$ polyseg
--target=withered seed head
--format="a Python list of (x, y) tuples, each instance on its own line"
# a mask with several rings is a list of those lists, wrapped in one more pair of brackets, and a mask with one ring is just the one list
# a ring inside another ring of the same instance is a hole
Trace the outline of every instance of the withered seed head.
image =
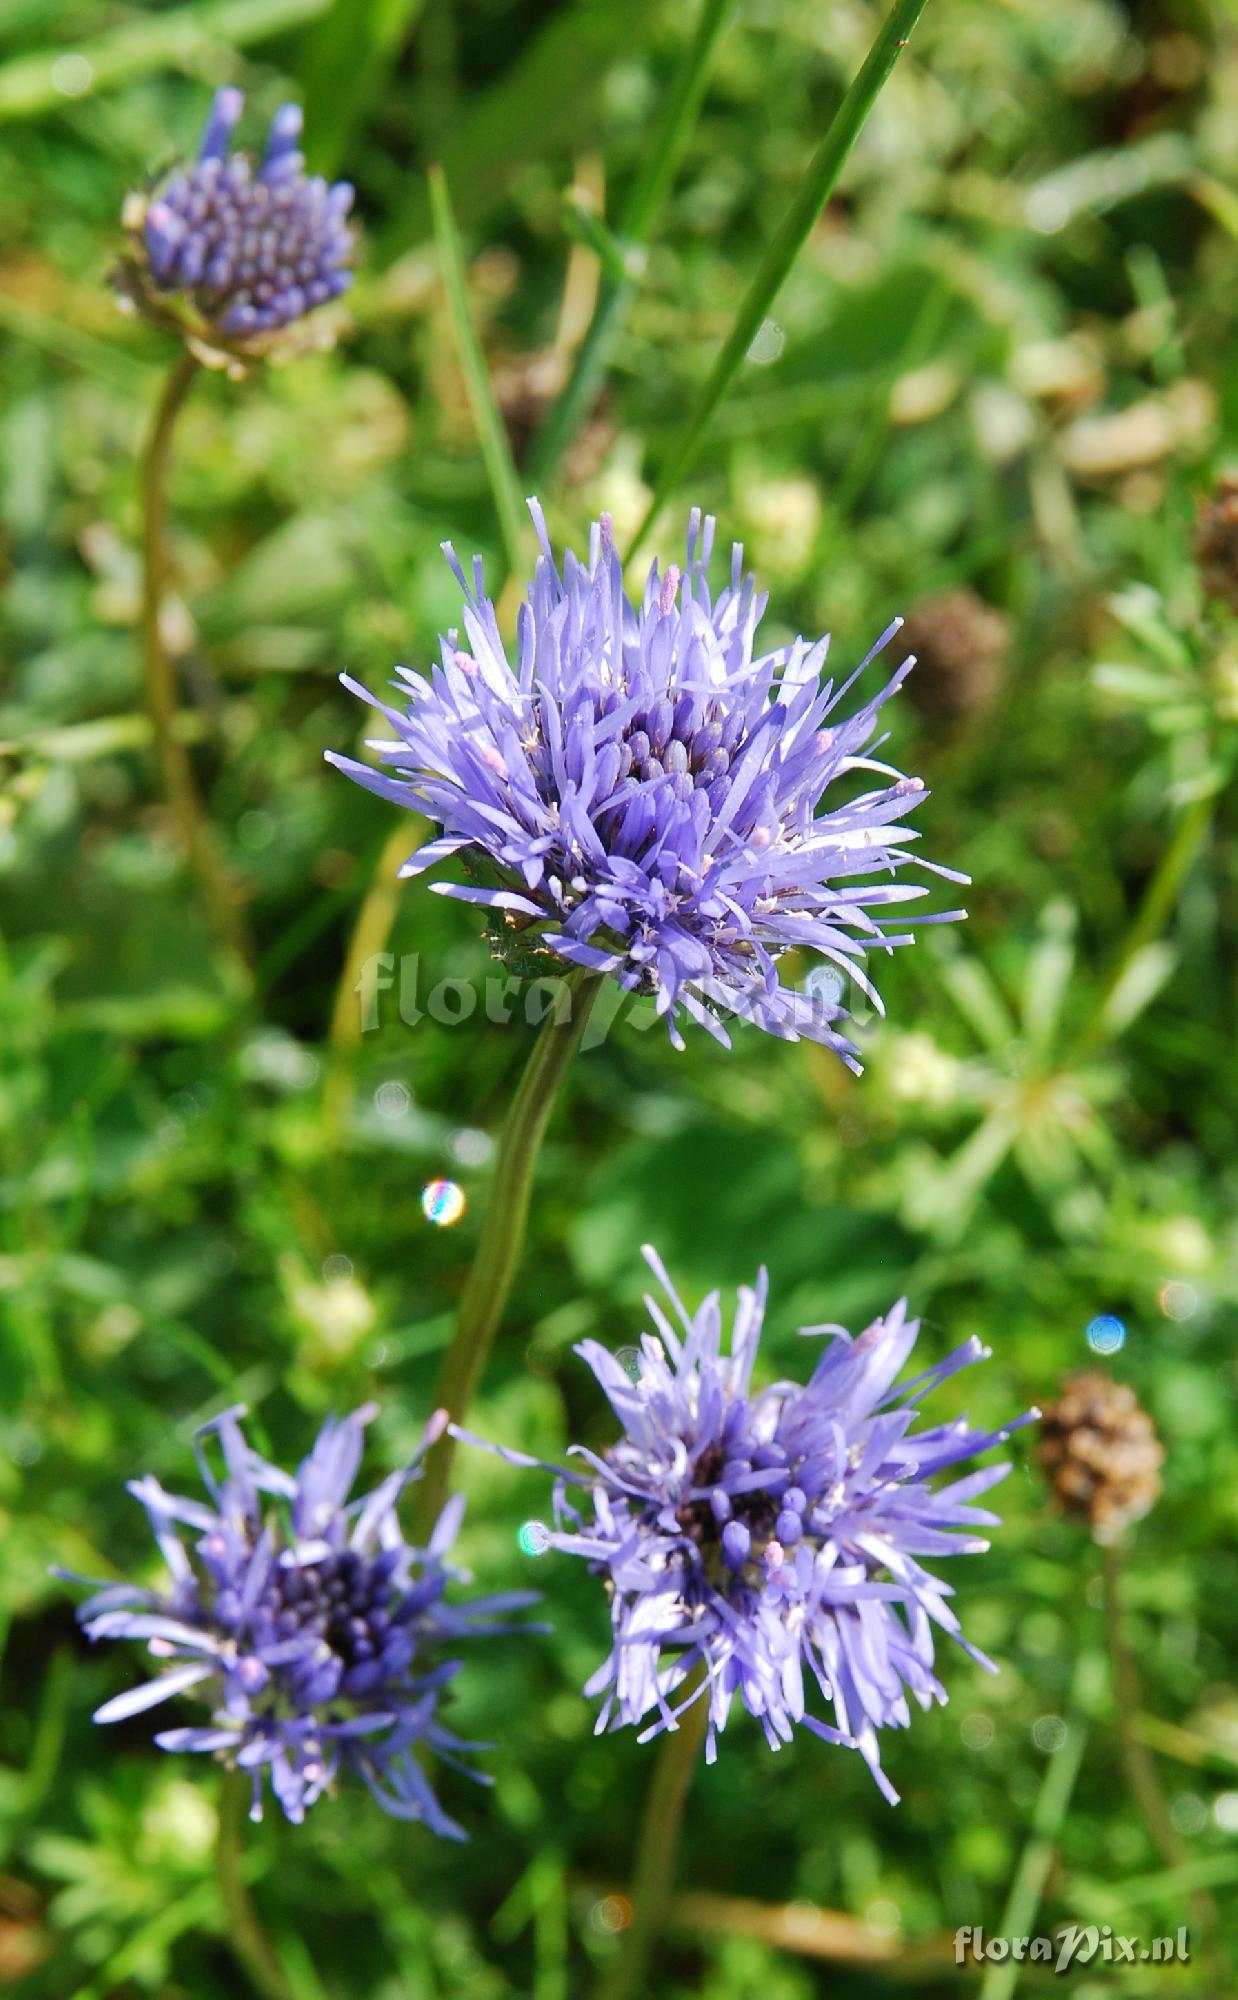
[(967, 588), (949, 589), (924, 599), (910, 612), (901, 635), (902, 643), (917, 657), (917, 668), (906, 686), (909, 698), (926, 719), (947, 720), (987, 710), (999, 695), (1011, 637), (1011, 620)]
[(1115, 1382), (1098, 1370), (1086, 1370), (1065, 1378), (1059, 1398), (1044, 1411), (1037, 1456), (1062, 1511), (1088, 1523), (1097, 1542), (1113, 1542), (1129, 1524), (1147, 1514), (1161, 1491), (1160, 1467), (1165, 1453), (1151, 1421), (1129, 1386)]
[(1199, 503), (1194, 536), (1195, 555), (1206, 595), (1238, 611), (1238, 474), (1228, 473), (1221, 476), (1211, 494)]

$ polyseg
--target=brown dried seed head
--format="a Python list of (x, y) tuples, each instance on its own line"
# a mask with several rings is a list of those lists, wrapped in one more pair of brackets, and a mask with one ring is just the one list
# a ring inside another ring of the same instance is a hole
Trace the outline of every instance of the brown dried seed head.
[(918, 665), (907, 681), (907, 695), (926, 718), (949, 719), (989, 709), (1000, 692), (1011, 637), (1011, 620), (966, 588), (946, 590), (923, 600), (909, 615), (900, 637), (903, 647), (916, 655)]
[(1133, 1390), (1096, 1370), (1086, 1370), (1066, 1378), (1058, 1398), (1044, 1413), (1037, 1456), (1062, 1511), (1087, 1522), (1099, 1543), (1116, 1540), (1128, 1524), (1146, 1515), (1161, 1491), (1160, 1467), (1165, 1453), (1148, 1414), (1140, 1406)]
[(1213, 491), (1198, 507), (1194, 540), (1195, 555), (1206, 595), (1238, 611), (1238, 474), (1228, 473), (1219, 479)]

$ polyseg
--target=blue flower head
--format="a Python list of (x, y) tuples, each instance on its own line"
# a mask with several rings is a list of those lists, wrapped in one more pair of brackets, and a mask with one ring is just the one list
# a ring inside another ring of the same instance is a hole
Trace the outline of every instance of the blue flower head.
[(299, 146), (303, 115), (296, 104), (282, 105), (273, 116), (262, 161), (228, 150), (245, 101), (238, 89), (224, 88), (215, 95), (196, 161), (165, 179), (151, 194), (131, 197), (125, 212), (133, 253), (122, 268), (123, 287), (139, 309), (185, 333), (206, 360), (244, 359), (273, 352), (308, 314), (341, 294), (350, 285), (353, 236), (348, 220), (355, 190), (346, 181), (330, 186), (320, 177), (307, 175)]
[[(253, 1776), (253, 1818), (260, 1818), (264, 1773), (287, 1817), (296, 1823), (340, 1774), (359, 1774), (382, 1807), (400, 1818), (424, 1821), (436, 1834), (465, 1838), (439, 1805), (421, 1764), (432, 1755), (485, 1780), (459, 1761), (461, 1752), (482, 1747), (458, 1740), (438, 1718), (439, 1699), (460, 1663), (443, 1655), (460, 1638), (509, 1629), (496, 1619), (533, 1601), (524, 1591), (457, 1606), (446, 1603), (447, 1585), (463, 1576), (444, 1562), (461, 1520), (462, 1500), (449, 1500), (424, 1551), (403, 1540), (396, 1509), (405, 1485), (418, 1473), (416, 1459), (364, 1497), (348, 1499), (361, 1461), (364, 1426), (376, 1412), (371, 1406), (325, 1426), (294, 1476), (263, 1460), (244, 1439), (237, 1407), (202, 1428), (196, 1450), (207, 1499), (172, 1496), (150, 1475), (129, 1485), (145, 1508), (169, 1575), (165, 1589), (103, 1584), (78, 1613), (89, 1638), (141, 1640), (164, 1665), (154, 1678), (104, 1703), (94, 1720), (114, 1723), (191, 1690), (211, 1702), (210, 1723), (164, 1730), (154, 1740), (166, 1750), (212, 1753)], [(213, 1470), (202, 1441), (214, 1438), (222, 1456), (222, 1475)], [(442, 1414), (428, 1428), (421, 1449), (444, 1428)]]
[(476, 560), (471, 586), (448, 544), (445, 551), (464, 593), (462, 631), (448, 632), (430, 675), (397, 668), (400, 706), (385, 705), (345, 675), (345, 685), (383, 713), (391, 734), (370, 744), (390, 772), (328, 752), (331, 761), (373, 792), (437, 821), (443, 832), (404, 864), (407, 877), (458, 854), (471, 883), (435, 883), (440, 893), (483, 905), (506, 934), (653, 996), (677, 1044), (684, 1015), (726, 1042), (725, 1017), (737, 1014), (782, 1037), (812, 1036), (858, 1066), (838, 1023), (845, 1013), (837, 991), (799, 991), (779, 982), (779, 961), (798, 947), (821, 955), (879, 1005), (862, 967), (866, 950), (909, 943), (910, 928), (888, 912), (925, 892), (906, 877), (915, 833), (903, 823), (925, 787), (875, 759), (879, 711), (913, 665), (908, 659), (878, 693), (846, 714), (842, 706), (864, 668), (899, 629), (896, 620), (861, 666), (840, 683), (822, 678), (828, 639), (753, 653), (764, 604), (735, 547), (728, 585), (713, 599), (707, 580), (715, 524), (691, 514), (685, 568), (652, 566), (640, 603), (630, 601), (607, 517), (593, 527), (587, 564), (569, 552), (559, 572), (538, 506), (530, 502), (543, 550), (517, 626), (517, 664), (510, 664)]
[[(965, 1641), (947, 1600), (952, 1591), (919, 1560), (986, 1550), (976, 1530), (996, 1524), (997, 1516), (970, 1504), (1010, 1470), (1002, 1463), (935, 1487), (934, 1478), (1004, 1440), (1035, 1411), (994, 1433), (974, 1429), (963, 1419), (916, 1430), (920, 1401), (934, 1386), (986, 1353), (973, 1339), (900, 1388), (894, 1386), (918, 1333), (902, 1301), (855, 1339), (836, 1325), (803, 1329), (830, 1339), (807, 1382), (751, 1386), (766, 1300), (765, 1276), (740, 1292), (726, 1353), (718, 1294), (689, 1315), (651, 1249), (645, 1253), (671, 1305), (645, 1301), (658, 1332), (646, 1335), (631, 1366), (592, 1339), (578, 1346), (611, 1404), (622, 1434), (601, 1456), (579, 1449), (590, 1471), (561, 1473), (555, 1495), (556, 1528), (542, 1536), (543, 1545), (581, 1558), (606, 1582), (612, 1627), (612, 1650), (584, 1691), (604, 1697), (597, 1728), (638, 1727), (642, 1741), (670, 1727), (696, 1699), (708, 1703), (707, 1757), (712, 1762), (735, 1695), (760, 1722), (774, 1750), (800, 1725), (831, 1742), (859, 1749), (888, 1800), (898, 1799), (880, 1764), (877, 1730), (909, 1724), (909, 1698), (924, 1708), (947, 1697), (934, 1671), (934, 1627), (944, 1630), (991, 1672), (994, 1665)], [(808, 1711), (813, 1688), (834, 1711), (831, 1724)], [(493, 1446), (518, 1465), (537, 1462)]]

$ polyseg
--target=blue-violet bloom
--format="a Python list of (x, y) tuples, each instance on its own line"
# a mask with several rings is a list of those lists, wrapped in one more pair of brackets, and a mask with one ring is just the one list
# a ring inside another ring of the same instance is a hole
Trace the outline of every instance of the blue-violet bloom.
[[(934, 1626), (941, 1628), (991, 1672), (997, 1668), (965, 1640), (947, 1600), (952, 1591), (918, 1559), (984, 1551), (989, 1543), (975, 1533), (998, 1518), (970, 1503), (1006, 1476), (1007, 1463), (980, 1469), (935, 1489), (934, 1477), (1004, 1440), (1036, 1411), (993, 1433), (974, 1429), (963, 1418), (916, 1430), (920, 1401), (931, 1389), (987, 1352), (974, 1338), (898, 1389), (893, 1387), (919, 1331), (902, 1301), (855, 1339), (837, 1325), (802, 1329), (831, 1339), (808, 1380), (751, 1387), (766, 1299), (766, 1279), (740, 1291), (727, 1354), (718, 1293), (688, 1314), (652, 1249), (644, 1253), (666, 1293), (679, 1329), (653, 1298), (645, 1300), (657, 1330), (624, 1357), (588, 1339), (575, 1349), (596, 1375), (623, 1432), (602, 1455), (576, 1447), (589, 1472), (558, 1471), (554, 1530), (539, 1529), (537, 1546), (581, 1557), (606, 1584), (612, 1624), (612, 1650), (584, 1691), (604, 1698), (597, 1731), (635, 1725), (643, 1741), (671, 1727), (698, 1698), (708, 1701), (707, 1758), (712, 1761), (736, 1693), (776, 1750), (800, 1724), (828, 1741), (859, 1749), (887, 1800), (898, 1796), (880, 1766), (877, 1730), (909, 1724), (909, 1697), (924, 1708), (947, 1697), (934, 1671)], [(832, 1724), (807, 1711), (813, 1682), (833, 1711)], [(503, 1447), (488, 1446), (516, 1465), (540, 1463)]]
[[(195, 1446), (207, 1500), (171, 1495), (150, 1475), (128, 1487), (145, 1508), (170, 1577), (164, 1590), (103, 1583), (77, 1613), (90, 1639), (142, 1640), (165, 1665), (156, 1677), (107, 1701), (94, 1720), (115, 1723), (193, 1689), (211, 1702), (210, 1724), (163, 1730), (154, 1739), (165, 1750), (212, 1753), (253, 1777), (252, 1817), (260, 1818), (264, 1773), (289, 1820), (297, 1823), (341, 1772), (358, 1773), (386, 1811), (454, 1838), (466, 1836), (440, 1806), (419, 1761), (432, 1754), (484, 1783), (484, 1775), (461, 1762), (461, 1753), (484, 1747), (455, 1737), (438, 1717), (441, 1695), (461, 1664), (443, 1653), (459, 1639), (510, 1629), (505, 1616), (535, 1600), (523, 1590), (458, 1606), (446, 1603), (447, 1586), (465, 1575), (445, 1563), (464, 1508), (458, 1495), (446, 1504), (425, 1550), (405, 1543), (395, 1510), (422, 1452), (444, 1428), (444, 1413), (432, 1421), (413, 1460), (363, 1497), (348, 1498), (361, 1462), (364, 1427), (376, 1413), (372, 1405), (342, 1419), (329, 1419), (294, 1476), (261, 1458), (243, 1437), (240, 1406), (202, 1427)], [(202, 1442), (213, 1436), (222, 1454), (222, 1476), (212, 1468)]]
[[(463, 632), (449, 631), (430, 676), (398, 667), (399, 707), (384, 704), (346, 675), (343, 684), (382, 712), (392, 732), (369, 746), (393, 773), (329, 752), (330, 760), (370, 791), (439, 822), (443, 832), (405, 862), (406, 877), (458, 853), (471, 884), (435, 883), (440, 893), (486, 906), (513, 937), (653, 996), (678, 1047), (681, 1012), (727, 1043), (723, 1017), (736, 1014), (783, 1038), (813, 1037), (857, 1067), (853, 1045), (841, 1031), (843, 976), (881, 1006), (863, 971), (864, 951), (909, 943), (905, 921), (882, 913), (926, 892), (905, 877), (915, 833), (902, 822), (924, 795), (923, 782), (874, 759), (878, 713), (914, 664), (907, 659), (880, 691), (847, 715), (839, 711), (861, 672), (900, 628), (897, 619), (858, 668), (839, 684), (821, 678), (829, 640), (794, 642), (754, 656), (755, 635), (766, 604), (734, 548), (729, 583), (713, 600), (707, 580), (715, 523), (691, 513), (684, 569), (652, 567), (639, 605), (628, 599), (608, 517), (593, 526), (587, 564), (569, 552), (558, 570), (539, 506), (530, 502), (543, 552), (517, 623), (517, 666), (510, 664), (477, 558), (471, 586), (448, 543), (444, 550), (464, 593)], [(791, 949), (815, 950), (833, 965), (801, 991), (779, 983), (778, 962)], [(923, 861), (920, 866), (959, 882), (956, 873)], [(873, 773), (874, 789), (848, 781)]]
[(154, 317), (165, 318), (204, 345), (204, 356), (250, 356), (271, 352), (288, 330), (350, 286), (353, 233), (347, 221), (355, 193), (350, 184), (307, 175), (301, 149), (302, 113), (296, 104), (283, 104), (273, 116), (262, 161), (228, 148), (244, 104), (240, 91), (225, 87), (215, 94), (196, 161), (166, 178), (150, 195), (132, 196), (124, 211), (134, 252), (121, 273), (131, 300)]

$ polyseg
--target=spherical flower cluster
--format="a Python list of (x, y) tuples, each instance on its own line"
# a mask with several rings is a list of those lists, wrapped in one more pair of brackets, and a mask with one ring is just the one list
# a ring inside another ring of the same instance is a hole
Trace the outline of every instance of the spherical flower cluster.
[[(908, 659), (882, 690), (846, 716), (839, 711), (868, 660), (840, 683), (821, 679), (828, 642), (795, 642), (754, 657), (754, 638), (766, 604), (734, 549), (729, 585), (713, 600), (707, 581), (714, 522), (691, 514), (685, 569), (652, 567), (640, 604), (629, 600), (607, 517), (593, 527), (587, 565), (568, 552), (560, 575), (538, 506), (530, 502), (543, 550), (517, 628), (518, 666), (510, 665), (477, 561), (471, 587), (448, 544), (445, 551), (464, 592), (463, 633), (449, 632), (430, 676), (398, 668), (399, 708), (382, 703), (345, 675), (344, 684), (383, 713), (392, 735), (369, 744), (392, 773), (329, 752), (332, 761), (366, 788), (438, 822), (444, 831), (405, 863), (406, 877), (458, 853), (471, 884), (435, 883), (440, 893), (486, 906), (508, 935), (653, 996), (678, 1045), (681, 1012), (727, 1042), (721, 1017), (735, 1013), (786, 1039), (806, 1035), (832, 1046), (855, 1068), (854, 1048), (840, 1030), (842, 973), (879, 1005), (862, 967), (866, 949), (909, 943), (907, 925), (883, 912), (925, 893), (904, 877), (914, 833), (900, 822), (924, 796), (924, 786), (872, 757), (879, 710), (913, 665)], [(825, 990), (796, 990), (779, 983), (778, 961), (795, 948), (819, 952), (835, 969)], [(876, 774), (876, 788), (858, 789), (857, 774)], [(895, 621), (868, 659), (898, 631)]]
[[(458, 1575), (443, 1560), (458, 1528), (463, 1502), (449, 1501), (425, 1550), (410, 1547), (402, 1537), (395, 1506), (417, 1467), (416, 1459), (364, 1497), (349, 1501), (372, 1408), (327, 1423), (294, 1476), (260, 1458), (242, 1436), (239, 1408), (224, 1413), (198, 1435), (218, 1439), (224, 1476), (216, 1477), (200, 1441), (196, 1450), (208, 1501), (172, 1496), (150, 1475), (129, 1485), (146, 1510), (170, 1578), (165, 1590), (103, 1584), (77, 1614), (90, 1638), (141, 1640), (166, 1666), (156, 1677), (104, 1703), (94, 1719), (116, 1722), (194, 1689), (211, 1701), (210, 1724), (163, 1730), (154, 1739), (165, 1750), (212, 1753), (253, 1777), (252, 1817), (260, 1818), (264, 1773), (287, 1817), (297, 1823), (342, 1771), (358, 1774), (388, 1813), (425, 1823), (438, 1835), (466, 1837), (441, 1808), (418, 1760), (431, 1753), (464, 1770), (458, 1754), (479, 1747), (454, 1737), (437, 1716), (440, 1695), (460, 1665), (442, 1652), (459, 1638), (509, 1629), (495, 1618), (534, 1601), (526, 1591), (450, 1607), (444, 1593)], [(263, 1495), (279, 1501), (278, 1518), (264, 1519)], [(421, 1449), (442, 1431), (442, 1416), (427, 1431)]]
[(1116, 1382), (1101, 1370), (1086, 1370), (1066, 1376), (1056, 1398), (1046, 1407), (1038, 1454), (1057, 1502), (1068, 1515), (1087, 1522), (1099, 1544), (1118, 1542), (1127, 1527), (1148, 1513), (1162, 1490), (1161, 1469), (1166, 1455), (1152, 1421), (1129, 1385)]
[[(1006, 1463), (979, 1470), (935, 1489), (933, 1478), (1007, 1438), (1034, 1411), (995, 1433), (974, 1429), (963, 1419), (914, 1431), (923, 1395), (986, 1352), (973, 1338), (898, 1390), (893, 1388), (919, 1331), (902, 1301), (855, 1339), (835, 1326), (803, 1329), (831, 1339), (807, 1382), (751, 1388), (766, 1299), (765, 1277), (739, 1295), (728, 1354), (723, 1352), (721, 1306), (716, 1292), (692, 1315), (684, 1309), (654, 1253), (645, 1252), (680, 1324), (647, 1299), (658, 1334), (645, 1336), (632, 1367), (593, 1340), (579, 1345), (623, 1429), (620, 1439), (600, 1456), (584, 1450), (591, 1474), (560, 1473), (546, 1546), (583, 1558), (607, 1584), (614, 1644), (585, 1693), (604, 1696), (597, 1729), (637, 1726), (645, 1739), (671, 1727), (697, 1698), (708, 1702), (707, 1757), (712, 1761), (735, 1695), (761, 1723), (772, 1749), (791, 1739), (797, 1723), (829, 1741), (859, 1749), (888, 1800), (898, 1797), (881, 1768), (876, 1731), (909, 1723), (909, 1697), (923, 1707), (947, 1697), (934, 1672), (934, 1626), (943, 1629), (990, 1671), (993, 1664), (967, 1643), (946, 1600), (951, 1593), (918, 1559), (984, 1551), (989, 1544), (975, 1533), (998, 1518), (969, 1504), (1007, 1474)], [(832, 1725), (809, 1713), (807, 1687), (814, 1683), (833, 1711)], [(536, 1464), (522, 1454), (492, 1447), (515, 1464)]]
[(125, 212), (137, 254), (125, 271), (139, 304), (169, 307), (176, 322), (225, 354), (252, 355), (270, 351), (280, 334), (349, 287), (353, 236), (347, 220), (355, 192), (346, 181), (330, 186), (319, 176), (307, 176), (299, 146), (303, 118), (298, 106), (288, 103), (275, 112), (261, 164), (242, 153), (229, 155), (229, 142), (244, 105), (241, 92), (228, 87), (216, 93), (196, 162), (166, 180), (151, 197), (137, 197)]

